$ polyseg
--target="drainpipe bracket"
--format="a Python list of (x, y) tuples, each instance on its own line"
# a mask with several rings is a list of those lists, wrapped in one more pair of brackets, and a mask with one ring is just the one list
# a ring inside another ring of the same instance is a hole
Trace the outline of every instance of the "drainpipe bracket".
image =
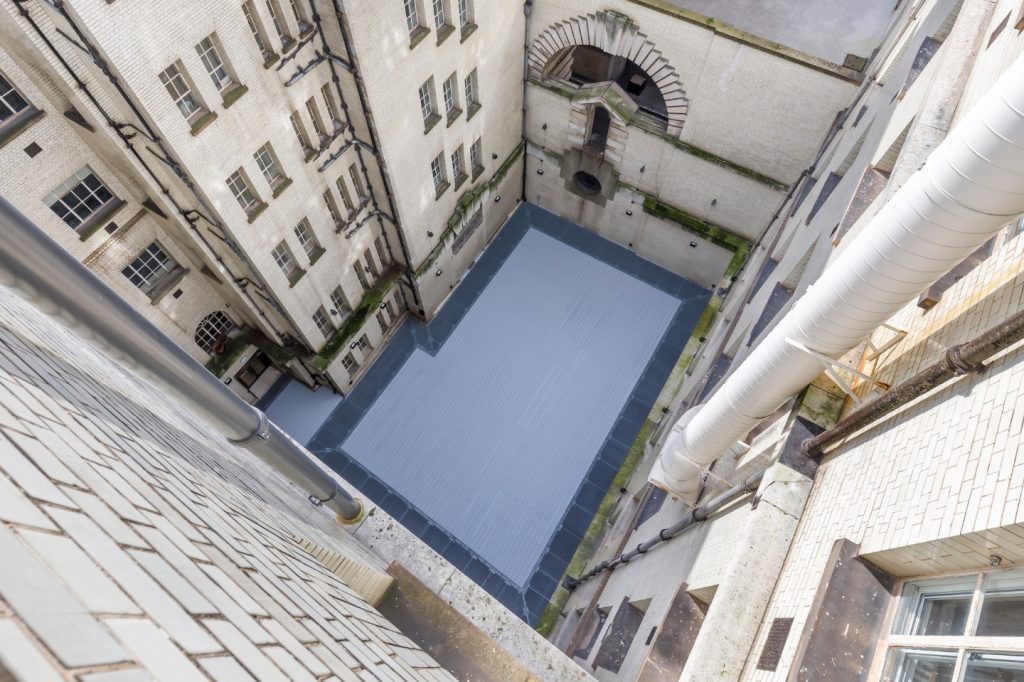
[(270, 425), (269, 420), (263, 412), (254, 408), (259, 420), (257, 427), (250, 435), (240, 439), (228, 439), (233, 444), (242, 447), (247, 447), (255, 441), (267, 441), (270, 437)]
[(973, 363), (969, 362), (963, 358), (963, 351), (964, 349), (962, 345), (950, 347), (946, 354), (946, 361), (951, 367), (955, 369), (957, 375), (963, 375), (973, 373), (980, 373), (985, 371), (986, 367), (983, 363)]

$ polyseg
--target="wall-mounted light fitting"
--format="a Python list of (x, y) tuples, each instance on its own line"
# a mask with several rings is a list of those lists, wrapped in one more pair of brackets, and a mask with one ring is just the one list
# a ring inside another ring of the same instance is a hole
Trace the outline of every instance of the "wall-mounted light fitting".
[(542, 126), (542, 130), (547, 130), (548, 126), (545, 122)]
[(379, 306), (380, 309), (386, 309), (387, 305), (386, 302), (384, 302), (382, 301)]
[(632, 210), (631, 209), (627, 209), (624, 213), (628, 216), (632, 216), (633, 214)]
[(431, 231), (427, 231), (427, 234), (428, 238), (432, 238), (434, 235), (435, 234)]
[(435, 276), (439, 276), (438, 277), (442, 275), (443, 271), (441, 268), (438, 268), (435, 273)]
[(646, 166), (644, 165), (642, 165), (639, 170), (640, 173), (644, 173), (646, 168)]
[(717, 198), (713, 198), (711, 202), (711, 205), (714, 206), (717, 204)]
[(544, 170), (540, 168), (536, 171), (538, 175), (542, 175), (544, 174)]
[(499, 195), (497, 195), (494, 200), (495, 203), (497, 203), (501, 201), (501, 196)]
[(695, 241), (691, 241), (689, 244), (692, 248), (696, 248), (698, 245), (699, 244)]

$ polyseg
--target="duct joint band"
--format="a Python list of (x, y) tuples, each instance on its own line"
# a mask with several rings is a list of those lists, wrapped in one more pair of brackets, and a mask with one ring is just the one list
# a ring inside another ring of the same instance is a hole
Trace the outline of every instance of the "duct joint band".
[(254, 409), (258, 417), (259, 421), (256, 429), (249, 435), (240, 439), (228, 439), (231, 443), (242, 447), (246, 447), (253, 442), (257, 440), (267, 441), (270, 437), (270, 425), (269, 420), (263, 412), (257, 409)]
[(946, 360), (956, 371), (958, 375), (962, 375), (972, 373), (979, 373), (985, 371), (985, 365), (981, 363), (971, 363), (965, 360), (962, 355), (963, 351), (963, 345), (958, 345), (949, 349), (946, 354)]

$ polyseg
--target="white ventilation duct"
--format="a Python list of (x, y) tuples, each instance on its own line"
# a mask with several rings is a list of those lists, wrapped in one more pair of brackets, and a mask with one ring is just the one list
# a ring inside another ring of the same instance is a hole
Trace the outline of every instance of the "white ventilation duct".
[(650, 478), (654, 484), (692, 503), (700, 490), (703, 469), (822, 372), (824, 363), (806, 350), (838, 359), (993, 235), (1010, 220), (1024, 212), (1024, 57), (1018, 59), (930, 156), (925, 166), (908, 180), (849, 247), (834, 261), (781, 321), (721, 385), (708, 402), (687, 412), (671, 430)]

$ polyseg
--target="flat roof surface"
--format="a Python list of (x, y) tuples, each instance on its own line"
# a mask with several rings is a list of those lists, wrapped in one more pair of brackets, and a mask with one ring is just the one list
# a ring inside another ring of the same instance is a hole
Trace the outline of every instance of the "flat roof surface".
[[(517, 211), (429, 326), (408, 320), (355, 390), (341, 401), (309, 444), (311, 450), (472, 578), (531, 623), (539, 617), (675, 363), (711, 293), (586, 230), (528, 204)], [(308, 434), (308, 412), (321, 407), (293, 399), (285, 388), (267, 411), (287, 431), (291, 422)]]
[(723, 21), (751, 34), (841, 65), (848, 53), (869, 57), (880, 41), (898, 0), (812, 0), (665, 0), (670, 4)]

